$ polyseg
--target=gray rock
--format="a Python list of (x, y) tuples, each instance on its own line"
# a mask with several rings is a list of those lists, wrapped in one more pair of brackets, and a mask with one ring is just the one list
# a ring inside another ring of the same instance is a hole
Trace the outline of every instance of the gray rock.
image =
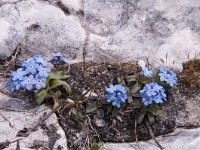
[(110, 1), (101, 0), (97, 1), (93, 0), (85, 0), (83, 1), (84, 9), (84, 20), (86, 24), (92, 33), (97, 34), (104, 36), (109, 36), (107, 35), (113, 34), (119, 31), (123, 26), (127, 24), (127, 20), (128, 21), (131, 14), (131, 10), (128, 2), (123, 0), (108, 0)]
[[(4, 57), (4, 51), (7, 52), (5, 56), (10, 56), (19, 42), (23, 45), (23, 50), (21, 53), (23, 57), (27, 57), (36, 53), (42, 54), (49, 57), (51, 51), (61, 51), (70, 59), (82, 60), (82, 48), (85, 35), (85, 32), (80, 23), (75, 17), (65, 14), (64, 10), (57, 6), (54, 6), (47, 2), (34, 0), (26, 1), (22, 0), (14, 3), (8, 2), (1, 6), (0, 3), (0, 20), (0, 24), (4, 27), (0, 29), (0, 30), (3, 34), (0, 41), (0, 45), (4, 47), (1, 48), (1, 56)], [(8, 43), (12, 43), (11, 45)]]
[[(145, 0), (137, 1), (122, 0), (114, 1), (103, 1), (88, 0), (84, 2), (84, 8), (85, 16), (84, 20), (86, 26), (92, 34), (90, 34), (87, 50), (87, 56), (88, 60), (100, 60), (131, 61), (146, 57), (148, 58), (150, 62), (156, 65), (162, 64), (161, 58), (164, 62), (164, 65), (182, 70), (182, 63), (193, 58), (200, 58), (200, 38), (198, 24), (199, 22), (198, 11), (200, 7), (200, 3), (195, 0), (189, 1), (188, 0), (180, 1), (175, 4), (173, 0), (168, 1), (160, 0), (151, 0), (147, 3)], [(167, 59), (165, 58), (167, 53)]]
[[(166, 150), (192, 150), (199, 150), (200, 144), (200, 128), (187, 130), (188, 129), (183, 129), (179, 128), (181, 129), (177, 129), (172, 133), (162, 136), (158, 137), (157, 140), (165, 149)], [(153, 140), (151, 140), (144, 142), (132, 143), (128, 143), (116, 144), (108, 143), (104, 145), (101, 149), (102, 150), (143, 150), (160, 150), (160, 149)]]
[[(9, 57), (10, 57), (13, 52), (17, 46), (20, 41), (21, 37), (21, 36), (11, 23), (10, 23), (5, 20), (1, 18), (0, 19), (0, 27), (1, 25), (0, 34), (0, 58), (1, 60), (5, 60)], [(0, 12), (1, 14), (1, 10)]]
[(61, 0), (61, 2), (68, 8), (73, 10), (71, 11), (77, 11), (81, 10), (81, 6), (82, 4), (81, 0)]
[(200, 126), (200, 107), (200, 93), (198, 92), (197, 92), (191, 96), (186, 96), (186, 95), (182, 93), (176, 92), (174, 95), (174, 103), (177, 107), (176, 106), (177, 111), (176, 116), (176, 122), (177, 126)]
[(19, 42), (23, 47), (21, 54), (21, 59), (26, 58), (36, 53), (39, 53), (49, 57), (52, 51), (61, 51), (73, 62), (82, 61), (86, 52), (86, 60), (102, 61), (106, 60), (125, 61), (131, 61), (147, 57), (150, 62), (156, 65), (164, 64), (169, 67), (173, 67), (178, 69), (182, 69), (182, 63), (193, 58), (200, 58), (200, 41), (199, 16), (200, 2), (193, 0), (192, 1), (186, 0), (181, 1), (174, 4), (173, 0), (166, 1), (162, 0), (150, 0), (147, 4), (145, 0), (138, 1), (126, 0), (112, 0), (108, 1), (102, 0), (94, 1), (96, 0), (48, 0), (44, 1), (40, 0), (2, 0), (0, 3), (0, 23), (1, 27), (0, 32), (1, 36), (0, 41), (0, 59), (6, 60), (13, 52)]
[[(0, 138), (0, 143), (8, 141), (13, 142), (11, 141), (19, 140), (19, 145), (21, 150), (35, 149), (34, 147), (38, 146), (40, 150), (41, 149), (47, 148), (58, 149), (59, 147), (63, 150), (67, 150), (67, 142), (64, 131), (63, 131), (58, 122), (57, 118), (55, 114), (51, 115), (44, 123), (44, 125), (40, 126), (35, 130), (27, 137), (16, 137), (17, 133), (21, 130), (25, 128), (32, 128), (44, 115), (45, 114), (51, 111), (51, 109), (45, 106), (44, 105), (36, 108), (34, 108), (31, 104), (19, 99), (10, 98), (2, 95), (1, 93), (0, 95), (0, 126), (1, 124), (0, 133), (1, 137)], [(17, 142), (14, 142), (8, 146), (5, 150), (9, 150), (16, 149)]]
[(96, 126), (101, 128), (105, 127), (106, 123), (105, 125), (105, 120), (98, 118), (94, 118), (94, 121), (93, 121)]

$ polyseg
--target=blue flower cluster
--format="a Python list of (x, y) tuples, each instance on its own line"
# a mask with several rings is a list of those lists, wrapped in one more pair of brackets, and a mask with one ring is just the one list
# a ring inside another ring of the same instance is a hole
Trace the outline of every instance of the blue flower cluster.
[(173, 71), (168, 70), (165, 68), (161, 67), (159, 68), (160, 74), (159, 72), (160, 80), (160, 81), (164, 81), (172, 87), (176, 85), (177, 84), (177, 80), (176, 73)]
[(54, 65), (61, 65), (68, 64), (68, 60), (64, 57), (62, 53), (58, 52), (53, 52), (52, 55), (52, 59), (49, 61)]
[(51, 71), (49, 67), (48, 68), (48, 63), (43, 57), (39, 55), (36, 55), (21, 63), (21, 68), (19, 68), (15, 71), (12, 71), (11, 73), (11, 77), (7, 83), (7, 85), (6, 86), (9, 92), (13, 92), (22, 88), (29, 90), (38, 90), (46, 87), (46, 78), (48, 77), (48, 73)]
[(165, 101), (166, 99), (165, 89), (160, 85), (154, 82), (151, 83), (147, 84), (146, 84), (140, 92), (142, 99), (143, 102), (145, 106), (149, 106), (148, 105), (153, 103), (154, 101), (157, 105), (159, 103), (163, 103), (164, 99)]
[(122, 105), (120, 104), (124, 104), (127, 98), (128, 97), (126, 92), (125, 87), (120, 84), (114, 85), (110, 84), (108, 88), (106, 88), (106, 96), (107, 102), (113, 103), (112, 104), (112, 105), (118, 107), (118, 108)]

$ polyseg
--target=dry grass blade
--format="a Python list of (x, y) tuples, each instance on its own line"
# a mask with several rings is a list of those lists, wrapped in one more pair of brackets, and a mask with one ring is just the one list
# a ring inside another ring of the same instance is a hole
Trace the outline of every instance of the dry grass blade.
[(164, 148), (157, 140), (154, 135), (152, 130), (147, 121), (146, 124), (146, 125), (149, 132), (151, 136), (160, 149), (163, 150)]

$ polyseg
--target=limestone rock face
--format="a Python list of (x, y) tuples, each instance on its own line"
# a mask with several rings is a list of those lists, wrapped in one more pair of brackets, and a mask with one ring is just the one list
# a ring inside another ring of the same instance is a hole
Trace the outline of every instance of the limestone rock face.
[(148, 58), (150, 62), (156, 65), (161, 65), (164, 60), (164, 65), (180, 69), (183, 67), (181, 63), (193, 58), (200, 58), (200, 39), (199, 16), (200, 2), (196, 0), (179, 0), (175, 1), (171, 0), (167, 1), (163, 0), (151, 0), (147, 2), (144, 0), (110, 0), (108, 1), (102, 0), (30, 0), (2, 0), (0, 3), (0, 23), (1, 27), (0, 32), (0, 59), (7, 59), (13, 52), (20, 42), (23, 47), (22, 53), (23, 58), (38, 53), (49, 56), (52, 51), (62, 51), (71, 60), (78, 61), (82, 61), (84, 56), (88, 60), (102, 61), (106, 60), (125, 61), (133, 61), (143, 58)]
[(199, 15), (198, 11), (200, 7), (200, 2), (194, 0), (190, 1), (186, 0), (173, 2), (173, 0), (168, 1), (160, 0), (151, 0), (147, 2), (144, 0), (137, 1), (121, 0), (116, 1), (112, 0), (108, 1), (101, 0), (97, 1), (91, 0), (84, 1), (84, 8), (86, 25), (91, 33), (89, 37), (88, 52), (88, 58), (98, 60), (106, 59), (120, 61), (130, 61), (145, 57), (157, 65), (162, 64), (161, 58), (164, 62), (164, 65), (171, 66), (182, 69), (181, 64), (189, 59), (200, 57), (200, 31), (198, 26), (199, 20)]
[[(13, 142), (4, 149), (6, 150), (17, 149), (17, 145), (23, 150), (36, 149), (34, 148), (45, 149), (50, 149), (48, 148), (56, 149), (67, 150), (67, 142), (64, 131), (63, 131), (58, 122), (56, 115), (54, 114), (48, 119), (46, 120), (42, 126), (40, 126), (35, 130), (27, 137), (18, 137), (16, 136), (18, 132), (19, 131), (24, 129), (25, 128), (31, 128), (36, 125), (39, 120), (47, 113), (51, 111), (51, 109), (45, 106), (41, 106), (36, 108), (32, 107), (31, 104), (19, 99), (14, 99), (0, 95), (0, 127), (1, 125), (0, 132), (0, 148), (2, 148), (1, 146), (2, 142), (7, 142), (5, 141)], [(14, 141), (19, 140), (19, 143), (15, 142)]]
[[(200, 126), (200, 108), (199, 110), (200, 104), (200, 94), (199, 92), (189, 97), (184, 94), (180, 93), (176, 93), (174, 96), (174, 103), (177, 107), (177, 109), (176, 122), (177, 126)], [(179, 108), (182, 107), (184, 108)]]
[(62, 10), (60, 5), (56, 6), (52, 5), (48, 2), (34, 0), (26, 1), (20, 0), (22, 1), (10, 2), (11, 1), (4, 2), (0, 2), (0, 25), (4, 27), (0, 29), (1, 36), (0, 43), (0, 57), (6, 56), (6, 57), (10, 56), (16, 47), (19, 42), (23, 45), (23, 49), (22, 54), (27, 57), (36, 53), (42, 54), (49, 57), (51, 51), (60, 51), (64, 53), (69, 58), (73, 60), (75, 59), (80, 60), (82, 55), (82, 48), (85, 34), (84, 30), (79, 22), (72, 16), (67, 14)]
[[(190, 130), (184, 129), (178, 129), (176, 130), (172, 133), (162, 137), (163, 136), (158, 137), (157, 140), (164, 148), (166, 150), (180, 150), (178, 149), (185, 150), (191, 150), (189, 149), (195, 150), (199, 150), (200, 142), (200, 128), (196, 129), (192, 129)], [(151, 140), (144, 142), (132, 143), (114, 144), (106, 144), (100, 149), (105, 150), (146, 150), (160, 150), (160, 148), (155, 144), (153, 140)]]

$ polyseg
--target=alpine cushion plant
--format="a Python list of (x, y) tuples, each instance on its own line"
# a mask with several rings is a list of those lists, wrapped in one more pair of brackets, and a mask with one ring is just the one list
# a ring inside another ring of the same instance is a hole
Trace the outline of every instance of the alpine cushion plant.
[(130, 100), (130, 104), (134, 112), (137, 111), (138, 116), (137, 117), (138, 123), (141, 123), (143, 119), (144, 119), (146, 115), (149, 122), (149, 123), (153, 123), (154, 117), (155, 116), (160, 115), (158, 116), (163, 116), (164, 112), (160, 109), (160, 105), (164, 103), (167, 99), (167, 94), (166, 94), (169, 89), (173, 87), (177, 84), (177, 80), (176, 73), (173, 71), (166, 69), (168, 68), (161, 67), (157, 70), (151, 70), (145, 66), (143, 66), (145, 65), (141, 66), (142, 70), (142, 75), (131, 75), (126, 77), (126, 83), (128, 91), (128, 103)]
[(112, 103), (112, 105), (117, 107), (120, 108), (120, 106), (126, 102), (127, 97), (128, 97), (126, 92), (125, 87), (120, 84), (115, 85), (111, 84), (112, 85), (108, 85), (110, 86), (106, 88), (106, 96), (107, 102)]
[(151, 74), (152, 78), (152, 82), (150, 83), (145, 84), (143, 88), (139, 92), (141, 96), (142, 101), (145, 106), (147, 106), (153, 103), (159, 104), (166, 100), (166, 96), (165, 89), (163, 86), (158, 84), (158, 83), (162, 84), (162, 82), (166, 83), (171, 87), (175, 86), (177, 83), (177, 79), (176, 74), (175, 72), (162, 67), (159, 68), (159, 73), (157, 73), (160, 79), (156, 80), (157, 78), (152, 76), (154, 72), (148, 69), (149, 68), (143, 69), (145, 78), (146, 77), (150, 77)]
[[(143, 113), (143, 117), (145, 118), (145, 115), (150, 116), (157, 114), (160, 109), (160, 104), (163, 104), (167, 99), (167, 89), (174, 87), (177, 83), (177, 78), (175, 72), (162, 67), (157, 70), (152, 70), (145, 66), (142, 69), (142, 76), (141, 73), (134, 75), (123, 75), (114, 77), (112, 81), (116, 84), (110, 84), (105, 90), (105, 96), (104, 100), (100, 101), (96, 101), (91, 105), (87, 107), (86, 113), (90, 113), (97, 110), (100, 111), (105, 111), (105, 114), (112, 114), (114, 117), (115, 112), (119, 111), (121, 106), (126, 103), (123, 108), (123, 109), (127, 107), (132, 109)], [(58, 108), (59, 104), (59, 98), (67, 99), (71, 91), (70, 85), (66, 82), (68, 77), (66, 67), (70, 68), (67, 60), (62, 53), (58, 52), (53, 52), (50, 61), (46, 61), (42, 56), (36, 55), (21, 63), (20, 67), (11, 72), (11, 77), (8, 81), (6, 86), (9, 92), (13, 92), (21, 89), (25, 89), (30, 91), (34, 91), (36, 96), (36, 102), (39, 104), (43, 103), (44, 100), (48, 99), (52, 99), (54, 102), (54, 108)], [(52, 63), (55, 68), (50, 69), (50, 63)], [(84, 99), (84, 95), (80, 98)], [(136, 100), (138, 103), (136, 104)]]
[[(20, 66), (16, 71), (12, 71), (11, 73), (11, 77), (8, 81), (6, 85), (7, 88), (9, 92), (13, 92), (21, 89), (25, 89), (30, 91), (34, 91), (36, 95), (36, 101), (39, 105), (40, 104), (46, 99), (51, 98), (54, 100), (54, 106), (59, 104), (58, 103), (58, 99), (61, 95), (61, 93), (58, 87), (62, 86), (68, 94), (69, 92), (70, 94), (71, 89), (69, 85), (64, 81), (62, 80), (67, 78), (70, 77), (64, 74), (64, 70), (58, 70), (58, 68), (52, 69), (50, 69), (50, 63), (41, 56), (40, 55), (36, 55), (22, 62)], [(64, 59), (65, 58), (61, 58), (62, 54), (57, 52), (56, 58), (59, 54), (59, 59), (60, 63), (56, 66), (62, 68), (64, 68), (59, 66), (66, 63)]]

